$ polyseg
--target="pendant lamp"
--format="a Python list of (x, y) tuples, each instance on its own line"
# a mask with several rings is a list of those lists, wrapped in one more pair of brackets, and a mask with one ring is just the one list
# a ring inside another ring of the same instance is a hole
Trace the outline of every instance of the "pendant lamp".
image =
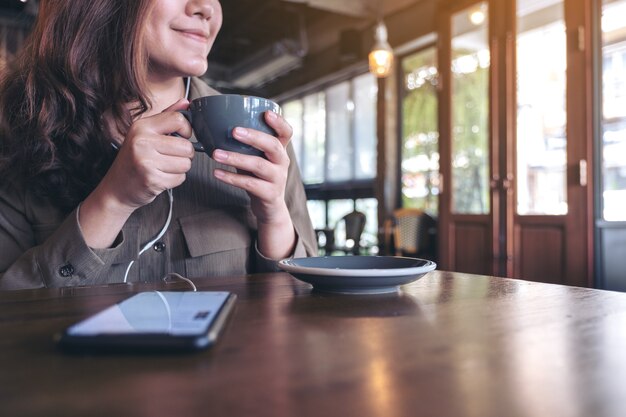
[(378, 23), (375, 29), (375, 41), (372, 49), (368, 56), (369, 62), (369, 69), (372, 74), (379, 78), (384, 78), (390, 74), (392, 67), (394, 58), (392, 49), (387, 39), (388, 35), (387, 29), (382, 19)]

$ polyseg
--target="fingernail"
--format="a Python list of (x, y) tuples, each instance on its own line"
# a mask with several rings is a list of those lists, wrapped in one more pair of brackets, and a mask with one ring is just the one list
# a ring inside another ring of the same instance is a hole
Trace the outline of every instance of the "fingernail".
[(234, 130), (235, 135), (239, 136), (240, 137), (246, 137), (248, 134), (248, 130), (244, 128), (240, 127), (236, 127)]
[(228, 154), (222, 150), (216, 149), (213, 154), (213, 156), (215, 160), (224, 161), (228, 159)]
[(277, 114), (276, 113), (272, 111), (268, 111), (267, 114), (269, 119), (274, 120), (277, 118)]
[(224, 176), (224, 172), (218, 169), (214, 170), (214, 176), (219, 179), (222, 179)]

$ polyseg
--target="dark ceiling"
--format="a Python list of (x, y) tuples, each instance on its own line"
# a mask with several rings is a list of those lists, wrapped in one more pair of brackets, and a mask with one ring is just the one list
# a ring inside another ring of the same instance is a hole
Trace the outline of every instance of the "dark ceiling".
[(224, 0), (221, 2), (223, 11), (223, 25), (208, 60), (216, 62), (227, 67), (235, 65), (242, 59), (253, 54), (257, 51), (268, 45), (286, 38), (293, 39), (298, 38), (300, 19), (304, 19), (304, 23), (309, 25), (332, 13), (317, 10), (301, 4), (294, 4), (279, 0)]
[[(308, 52), (311, 34), (306, 29), (335, 14), (312, 8), (304, 4), (296, 4), (279, 0), (225, 0), (221, 2), (223, 11), (223, 24), (209, 57), (209, 70), (206, 76), (212, 81), (217, 81), (217, 87), (223, 90), (244, 90), (259, 93), (265, 84), (276, 79), (271, 77), (255, 81), (246, 81), (244, 85), (237, 83), (236, 78), (243, 73), (248, 73), (273, 59), (269, 55), (286, 55), (284, 50), (276, 51), (271, 48), (282, 42), (288, 42), (287, 54), (304, 56)], [(289, 70), (284, 69), (276, 71), (276, 76), (284, 75)]]

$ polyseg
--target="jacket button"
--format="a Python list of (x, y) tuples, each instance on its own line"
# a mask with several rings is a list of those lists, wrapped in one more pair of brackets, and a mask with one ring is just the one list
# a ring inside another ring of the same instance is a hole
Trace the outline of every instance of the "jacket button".
[(153, 249), (157, 252), (163, 252), (165, 249), (166, 245), (164, 242), (160, 241), (158, 242), (157, 242), (153, 245)]
[(69, 263), (64, 265), (59, 268), (59, 274), (63, 277), (69, 277), (73, 275), (75, 271), (73, 265)]

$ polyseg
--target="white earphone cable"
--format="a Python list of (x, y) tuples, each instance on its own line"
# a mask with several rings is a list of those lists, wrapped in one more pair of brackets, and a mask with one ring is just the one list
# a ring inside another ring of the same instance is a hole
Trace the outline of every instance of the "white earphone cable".
[[(155, 237), (145, 244), (140, 250), (138, 254), (137, 259), (147, 250), (151, 247), (164, 235), (168, 228), (172, 217), (173, 205), (174, 198), (173, 197), (173, 193), (171, 189), (167, 189), (169, 204), (169, 208), (167, 217), (165, 222), (159, 233)], [(135, 260), (130, 261), (127, 267), (123, 278), (123, 282), (126, 283), (128, 279), (128, 275), (131, 268), (135, 262)], [(185, 80), (186, 84), (185, 91), (185, 98), (189, 99), (190, 83), (191, 79), (188, 76)]]
[[(173, 201), (173, 193), (171, 189), (168, 189), (167, 191), (169, 198), (169, 209), (167, 218), (165, 223), (159, 233), (151, 240), (144, 245), (141, 249), (138, 254), (138, 258), (148, 249), (154, 245), (166, 232), (171, 220), (172, 215)], [(130, 270), (135, 261), (135, 259), (128, 264), (124, 277), (123, 282), (126, 283), (128, 276)]]

